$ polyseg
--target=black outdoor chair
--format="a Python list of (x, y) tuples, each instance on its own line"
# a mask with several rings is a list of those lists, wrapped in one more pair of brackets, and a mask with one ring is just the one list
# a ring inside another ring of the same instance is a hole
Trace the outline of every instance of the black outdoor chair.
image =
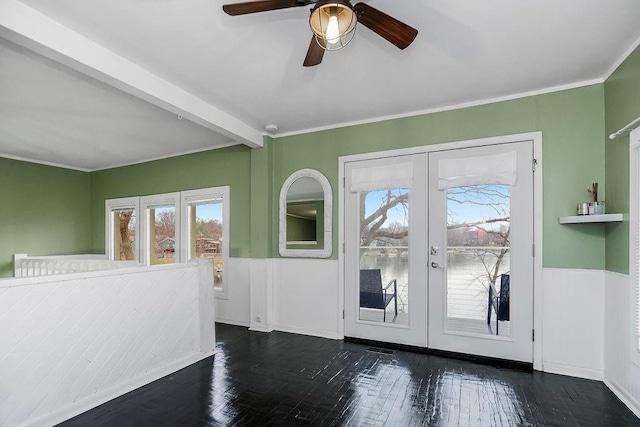
[(489, 325), (491, 321), (491, 316), (492, 308), (496, 311), (496, 335), (498, 335), (498, 329), (499, 321), (510, 321), (510, 276), (509, 274), (502, 274), (500, 280), (500, 290), (498, 294), (492, 284), (489, 285), (489, 293), (487, 323)]
[[(383, 321), (386, 322), (386, 308), (393, 298), (394, 304), (395, 319), (398, 313), (397, 292), (397, 284), (396, 279), (391, 280), (383, 289), (380, 269), (366, 269), (360, 271), (360, 307), (363, 308), (383, 309)], [(388, 290), (393, 283), (393, 293), (389, 293)]]

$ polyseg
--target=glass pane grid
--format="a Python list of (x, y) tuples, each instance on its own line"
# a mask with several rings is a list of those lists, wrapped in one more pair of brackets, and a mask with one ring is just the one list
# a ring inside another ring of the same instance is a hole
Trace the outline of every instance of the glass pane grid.
[(112, 222), (113, 226), (112, 230), (113, 234), (111, 237), (113, 244), (113, 259), (123, 261), (136, 259), (136, 243), (135, 239), (136, 225), (136, 220), (135, 209), (117, 209), (112, 211)]
[(447, 190), (447, 269), (446, 304), (447, 322), (446, 329), (450, 331), (497, 336), (510, 336), (510, 187), (506, 185), (474, 185), (470, 186), (451, 188)]
[(408, 325), (409, 305), (409, 247), (408, 243), (409, 227), (408, 219), (409, 205), (409, 191), (405, 189), (386, 189), (359, 193), (360, 203), (360, 253), (359, 319), (361, 320)]
[(189, 219), (189, 258), (207, 258), (212, 259), (213, 267), (213, 284), (215, 289), (223, 289), (223, 239), (222, 202), (221, 198), (215, 200), (194, 202), (188, 205)]
[(176, 246), (175, 231), (175, 206), (162, 206), (149, 209), (149, 218), (151, 222), (149, 225), (150, 233), (150, 246), (153, 248), (150, 254), (150, 265), (172, 264), (176, 262), (176, 257), (175, 250)]

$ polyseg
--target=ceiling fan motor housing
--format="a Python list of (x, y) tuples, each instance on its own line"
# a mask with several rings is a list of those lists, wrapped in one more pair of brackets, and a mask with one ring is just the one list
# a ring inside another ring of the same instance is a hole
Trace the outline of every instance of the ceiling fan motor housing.
[(315, 66), (321, 63), (325, 50), (337, 50), (346, 46), (354, 38), (356, 23), (361, 24), (400, 49), (404, 49), (411, 45), (418, 33), (416, 29), (363, 2), (357, 3), (352, 6), (349, 0), (256, 0), (223, 5), (223, 10), (231, 16), (248, 14), (297, 7), (303, 7), (314, 4), (309, 21), (313, 34), (303, 65), (307, 67)]
[(318, 0), (315, 6), (312, 10), (309, 22), (317, 43), (325, 50), (337, 50), (342, 48), (348, 44), (353, 38), (357, 21), (357, 17), (349, 1), (345, 0)]

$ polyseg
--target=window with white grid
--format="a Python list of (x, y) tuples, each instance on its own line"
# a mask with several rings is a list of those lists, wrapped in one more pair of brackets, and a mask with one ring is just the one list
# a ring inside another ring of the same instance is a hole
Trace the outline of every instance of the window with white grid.
[(225, 186), (179, 192), (105, 200), (105, 240), (106, 252), (112, 260), (136, 260), (147, 265), (169, 264), (179, 262), (186, 262), (193, 258), (211, 258), (213, 267), (212, 285), (217, 299), (227, 299), (229, 259), (230, 189)]

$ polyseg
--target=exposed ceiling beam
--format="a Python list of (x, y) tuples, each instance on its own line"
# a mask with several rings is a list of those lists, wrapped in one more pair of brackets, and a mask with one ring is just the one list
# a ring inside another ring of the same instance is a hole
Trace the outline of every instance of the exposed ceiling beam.
[(227, 113), (178, 87), (53, 20), (45, 15), (15, 0), (0, 0), (0, 36), (91, 77), (212, 130), (253, 148), (263, 146), (262, 132), (257, 130)]

